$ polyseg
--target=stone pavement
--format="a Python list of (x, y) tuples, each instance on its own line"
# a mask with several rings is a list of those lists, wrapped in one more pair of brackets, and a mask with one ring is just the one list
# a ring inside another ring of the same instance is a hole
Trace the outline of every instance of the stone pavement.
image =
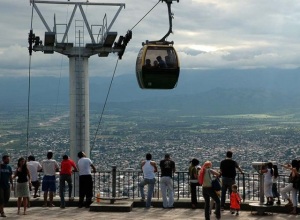
[[(49, 208), (49, 207), (44, 208), (42, 207), (32, 207), (27, 210), (27, 215), (17, 215), (17, 207), (8, 207), (10, 208), (5, 208), (5, 212), (8, 218), (1, 218), (4, 219), (40, 220), (57, 219), (71, 220), (96, 219), (107, 219), (111, 220), (124, 219), (132, 219), (143, 220), (147, 219), (162, 220), (174, 219), (178, 220), (183, 219), (191, 219), (204, 220), (204, 209), (196, 209), (178, 208), (172, 209), (152, 208), (148, 209), (142, 208), (135, 208), (130, 212), (92, 212), (85, 208), (69, 207), (62, 209), (58, 207)], [(229, 220), (233, 220), (237, 219), (244, 220), (275, 220), (296, 219), (300, 219), (300, 215), (294, 216), (296, 215), (282, 214), (274, 213), (273, 215), (265, 216), (257, 216), (250, 213), (252, 212), (241, 211), (239, 216), (234, 216), (226, 209), (222, 214), (222, 219)], [(212, 214), (211, 220), (216, 219)]]

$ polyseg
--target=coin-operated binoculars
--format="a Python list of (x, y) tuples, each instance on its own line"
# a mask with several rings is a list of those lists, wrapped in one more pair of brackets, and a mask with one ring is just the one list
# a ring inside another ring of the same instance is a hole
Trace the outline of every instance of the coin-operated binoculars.
[(263, 173), (260, 171), (266, 168), (264, 167), (266, 167), (268, 162), (252, 162), (252, 165), (254, 169), (258, 172), (259, 176), (259, 182), (260, 184), (259, 189), (260, 191), (259, 190), (260, 203), (258, 204), (263, 205), (264, 203), (264, 180)]

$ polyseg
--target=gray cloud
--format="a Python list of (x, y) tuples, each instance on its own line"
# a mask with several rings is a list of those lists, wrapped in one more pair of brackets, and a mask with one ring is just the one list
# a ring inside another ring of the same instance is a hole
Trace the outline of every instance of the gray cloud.
[[(173, 40), (181, 61), (181, 68), (185, 69), (246, 68), (299, 68), (299, 42), (300, 30), (299, 26), (300, 14), (300, 1), (273, 0), (271, 5), (270, 1), (248, 0), (231, 0), (227, 1), (211, 0), (182, 0), (172, 4), (172, 10), (174, 14), (173, 27), (174, 34), (167, 39)], [(0, 27), (2, 31), (0, 45), (0, 76), (7, 75), (25, 75), (28, 71), (28, 59), (27, 40), (31, 18), (31, 8), (28, 1), (11, 0), (1, 2), (0, 13)], [(167, 9), (165, 4), (159, 3), (145, 19), (133, 29), (133, 38), (127, 48), (123, 59), (119, 63), (118, 74), (135, 73), (135, 59), (143, 41), (160, 39), (168, 31)], [(122, 10), (111, 31), (118, 31), (118, 35), (123, 35), (137, 23), (158, 1), (148, 1), (126, 0), (126, 8)], [(68, 74), (68, 58), (59, 54), (51, 55), (44, 55), (41, 51), (32, 55), (32, 75), (53, 75)], [(39, 6), (50, 27), (53, 28), (53, 17), (55, 12), (57, 23), (66, 23), (74, 6), (65, 5), (60, 7), (49, 5)], [(100, 58), (93, 56), (90, 60), (90, 75), (110, 75), (117, 60), (116, 54), (112, 54), (107, 58)], [(90, 24), (101, 24), (105, 13), (110, 23), (117, 8), (101, 8), (88, 6), (84, 7)], [(43, 38), (45, 28), (35, 12), (33, 18), (33, 28), (35, 33)], [(74, 43), (74, 24), (70, 31), (69, 41)], [(106, 2), (98, 0), (88, 0), (92, 2)], [(85, 40), (89, 39), (85, 35)]]

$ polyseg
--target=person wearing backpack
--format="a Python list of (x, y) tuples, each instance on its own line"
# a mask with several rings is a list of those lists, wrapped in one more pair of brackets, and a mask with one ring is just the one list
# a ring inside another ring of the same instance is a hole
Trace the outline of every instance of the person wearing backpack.
[(217, 177), (220, 176), (220, 173), (212, 169), (211, 170), (212, 164), (210, 161), (206, 161), (203, 165), (200, 172), (199, 178), (199, 182), (202, 186), (202, 191), (205, 202), (205, 220), (210, 220), (210, 198), (211, 198), (215, 201), (216, 205), (216, 219), (221, 219), (220, 204), (220, 199), (215, 191), (212, 186), (212, 175)]
[(198, 171), (199, 159), (198, 161), (195, 157), (190, 163), (189, 172), (191, 196), (191, 203), (192, 209), (195, 209), (197, 206), (197, 186), (201, 186), (200, 185), (198, 181)]

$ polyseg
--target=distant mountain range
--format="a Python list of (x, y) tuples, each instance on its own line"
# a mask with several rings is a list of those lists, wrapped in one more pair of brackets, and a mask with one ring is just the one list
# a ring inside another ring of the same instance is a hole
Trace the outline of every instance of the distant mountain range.
[[(212, 114), (234, 114), (274, 112), (289, 109), (296, 109), (300, 108), (300, 74), (299, 69), (290, 70), (274, 69), (234, 70), (226, 69), (228, 70), (182, 70), (178, 84), (176, 88), (172, 90), (140, 90), (134, 74), (123, 75), (115, 77), (108, 100), (108, 105), (126, 110), (135, 109), (157, 109), (168, 110), (173, 109), (189, 113)], [(63, 78), (47, 77), (31, 77), (31, 101), (32, 105), (40, 104), (45, 105), (68, 104), (69, 100), (69, 80), (67, 77)], [(27, 107), (28, 78), (1, 77), (0, 80), (0, 96), (1, 108), (8, 108), (18, 105)], [(90, 97), (91, 109), (97, 108), (104, 102), (108, 89), (111, 78), (107, 77), (90, 77)]]

